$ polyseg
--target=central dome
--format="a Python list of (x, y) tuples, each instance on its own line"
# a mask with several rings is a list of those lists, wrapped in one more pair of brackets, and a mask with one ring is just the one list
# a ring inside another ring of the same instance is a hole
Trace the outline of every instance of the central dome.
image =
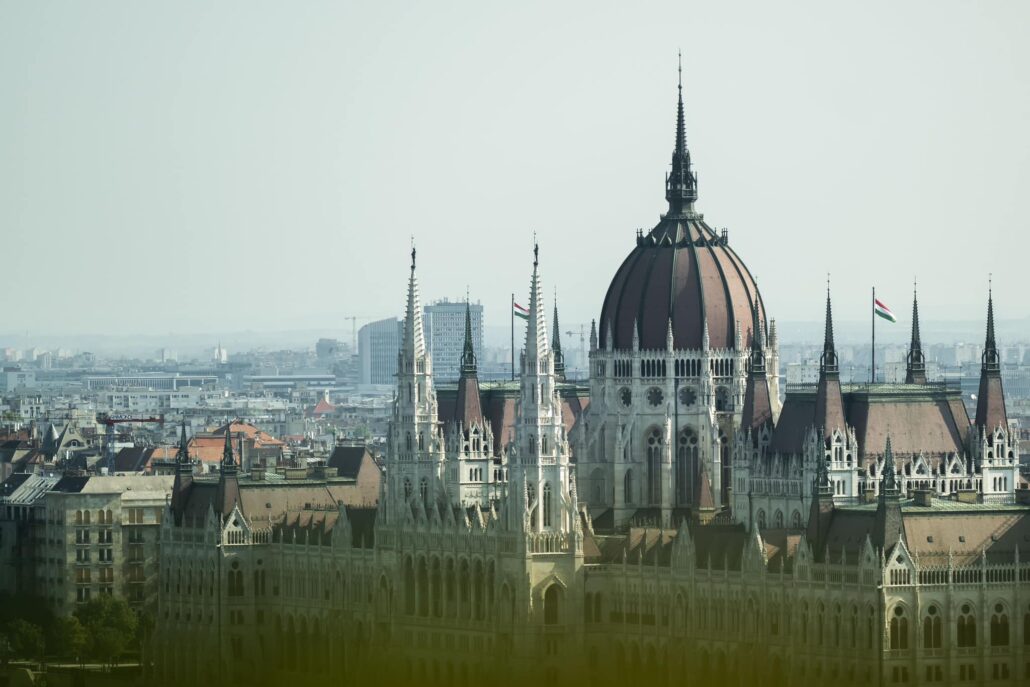
[(766, 313), (754, 279), (742, 261), (728, 245), (727, 237), (718, 235), (693, 208), (697, 195), (697, 178), (691, 168), (690, 155), (686, 145), (681, 85), (677, 116), (676, 146), (672, 156), (672, 169), (665, 186), (670, 210), (647, 236), (637, 235), (637, 246), (620, 266), (607, 291), (600, 319), (600, 347), (626, 350), (633, 348), (635, 327), (639, 349), (665, 349), (670, 320), (675, 350), (702, 348), (704, 327), (707, 322), (711, 348), (734, 348), (738, 324), (740, 328), (742, 347), (750, 348), (756, 305), (761, 326), (765, 327)]

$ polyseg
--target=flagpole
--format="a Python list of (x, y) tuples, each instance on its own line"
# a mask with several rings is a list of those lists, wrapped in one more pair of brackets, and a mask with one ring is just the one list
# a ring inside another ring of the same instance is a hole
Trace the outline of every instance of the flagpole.
[(515, 320), (514, 311), (514, 293), (511, 293), (511, 300), (510, 314), (511, 320), (511, 380), (515, 381), (514, 358), (514, 318)]
[(875, 287), (874, 285), (872, 288), (872, 307), (871, 311), (872, 329), (871, 363), (871, 384), (875, 384), (875, 326), (876, 310)]

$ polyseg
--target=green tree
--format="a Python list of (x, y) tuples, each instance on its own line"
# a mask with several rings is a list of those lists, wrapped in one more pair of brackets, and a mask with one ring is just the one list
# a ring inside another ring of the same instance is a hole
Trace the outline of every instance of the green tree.
[(123, 598), (102, 594), (92, 598), (75, 611), (75, 615), (84, 628), (89, 639), (87, 650), (89, 655), (106, 663), (111, 663), (120, 656), (134, 639), (137, 626), (137, 616)]
[(88, 641), (88, 637), (86, 629), (76, 616), (56, 618), (50, 643), (52, 651), (64, 658), (80, 661), (84, 654)]
[(11, 639), (14, 656), (37, 661), (42, 660), (45, 649), (43, 630), (37, 625), (21, 619), (17, 619), (8, 624), (8, 635)]

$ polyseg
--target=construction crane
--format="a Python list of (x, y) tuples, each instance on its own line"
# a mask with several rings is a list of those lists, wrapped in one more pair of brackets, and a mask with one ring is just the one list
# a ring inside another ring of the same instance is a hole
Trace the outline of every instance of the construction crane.
[(115, 436), (115, 426), (119, 424), (136, 423), (155, 423), (163, 425), (165, 421), (164, 416), (136, 417), (99, 413), (96, 418), (96, 423), (106, 426), (105, 437), (105, 444), (104, 449), (105, 461), (109, 474), (114, 472), (115, 464), (114, 442)]
[[(580, 345), (579, 350), (579, 364), (581, 367), (587, 364), (587, 357), (585, 343), (585, 330), (584, 325), (581, 324), (578, 332)], [(576, 335), (576, 331), (569, 330), (564, 333), (570, 339)]]
[(368, 316), (344, 316), (344, 321), (350, 321), (352, 325), (352, 344), (351, 355), (357, 355), (358, 351), (357, 346), (357, 333), (356, 322), (359, 320), (364, 321), (372, 319)]

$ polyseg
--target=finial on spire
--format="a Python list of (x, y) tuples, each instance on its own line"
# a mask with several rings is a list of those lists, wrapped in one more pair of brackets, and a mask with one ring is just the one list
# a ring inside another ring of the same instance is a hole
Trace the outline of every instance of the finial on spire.
[(561, 348), (556, 288), (554, 294), (553, 320), (552, 351), (554, 362), (554, 368), (556, 377), (563, 382), (565, 378), (565, 370), (564, 355)]
[(826, 311), (825, 318), (824, 349), (820, 359), (820, 370), (822, 375), (836, 375), (838, 372), (838, 358), (835, 350), (833, 330), (830, 288), (830, 276), (828, 272), (827, 277)]
[(538, 266), (539, 258), (539, 246), (536, 239), (536, 234), (534, 231), (534, 250), (533, 248), (534, 256), (534, 261), (533, 265), (535, 270)]
[(689, 151), (686, 144), (684, 108), (682, 90), (682, 53), (678, 52), (678, 92), (676, 134), (675, 146), (672, 157), (672, 169), (666, 180), (666, 197), (669, 204), (669, 212), (673, 215), (680, 215), (693, 213), (693, 203), (697, 198), (697, 181), (696, 176), (692, 171)]
[(678, 49), (678, 88), (681, 93), (682, 90), (682, 51)]
[(907, 356), (906, 383), (911, 384), (926, 384), (926, 375), (925, 358), (921, 348), (921, 338), (920, 333), (916, 281), (914, 277), (913, 282), (913, 297), (912, 328), (910, 346)]
[(416, 266), (416, 248), (414, 242), (413, 236), (412, 235), (411, 244), (411, 270), (414, 270)]
[(477, 369), (476, 358), (473, 345), (470, 304), (469, 298), (467, 293), (466, 299), (465, 332), (463, 350), (461, 361), (461, 375), (476, 374)]
[(993, 298), (992, 277), (989, 273), (989, 291), (987, 321), (985, 343), (982, 359), (982, 372), (991, 373), (1000, 373), (1000, 354), (997, 348), (995, 333), (995, 326), (993, 308)]

